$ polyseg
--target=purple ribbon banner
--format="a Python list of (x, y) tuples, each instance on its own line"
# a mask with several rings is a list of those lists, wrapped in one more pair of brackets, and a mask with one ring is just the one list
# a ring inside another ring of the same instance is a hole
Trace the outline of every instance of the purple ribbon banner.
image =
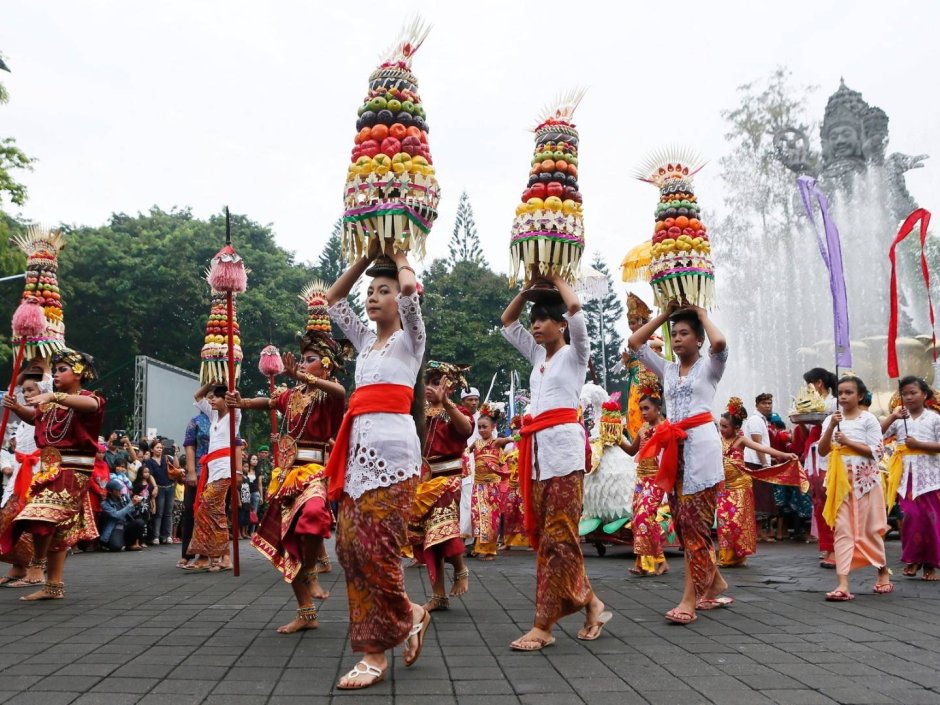
[[(824, 193), (818, 188), (816, 180), (808, 176), (799, 176), (796, 181), (802, 200), (816, 237), (821, 256), (828, 270), (833, 311), (836, 366), (845, 369), (851, 368), (852, 360), (850, 344), (848, 307), (840, 237), (837, 227), (828, 210), (828, 201)], [(818, 204), (825, 235), (825, 242), (818, 228), (812, 202), (814, 198)]]

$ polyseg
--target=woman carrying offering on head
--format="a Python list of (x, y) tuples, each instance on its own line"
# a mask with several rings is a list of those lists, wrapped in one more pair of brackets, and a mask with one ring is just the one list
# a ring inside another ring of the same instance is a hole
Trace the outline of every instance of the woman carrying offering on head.
[[(630, 336), (629, 345), (643, 363), (662, 380), (668, 421), (660, 424), (647, 444), (640, 458), (660, 456), (656, 483), (669, 494), (673, 517), (685, 552), (685, 588), (679, 604), (665, 615), (668, 622), (684, 625), (697, 620), (696, 610), (730, 606), (734, 599), (721, 596), (728, 586), (718, 570), (711, 529), (715, 514), (718, 487), (724, 478), (721, 440), (711, 413), (717, 386), (724, 372), (728, 356), (725, 338), (703, 308), (681, 307), (673, 300), (664, 312), (655, 317)], [(677, 361), (666, 361), (651, 350), (647, 341), (665, 321), (670, 321), (672, 346)], [(707, 337), (710, 347), (707, 356), (701, 351)]]
[[(330, 316), (358, 351), (355, 373), (356, 389), (350, 401), (327, 466), (330, 498), (339, 501), (337, 524), (337, 554), (346, 576), (352, 650), (363, 656), (337, 684), (339, 689), (360, 689), (383, 680), (389, 665), (385, 652), (405, 642), (404, 664), (411, 667), (420, 655), (431, 616), (427, 610), (411, 601), (406, 593), (400, 555), (406, 540), (407, 521), (421, 470), (421, 447), (412, 412), (415, 384), (420, 371), (426, 340), (414, 272), (405, 253), (389, 245), (390, 255), (376, 260), (379, 250), (378, 239), (372, 237), (368, 254), (350, 266), (327, 292)], [(355, 313), (345, 298), (364, 272), (370, 277), (365, 304), (367, 316), (377, 326), (374, 332)]]
[[(201, 557), (187, 566), (185, 570), (216, 572), (232, 569), (228, 554), (229, 531), (226, 502), (231, 482), (231, 466), (230, 453), (231, 441), (228, 413), (235, 413), (235, 432), (237, 440), (241, 418), (241, 411), (237, 409), (229, 410), (235, 403), (233, 398), (226, 399), (227, 387), (222, 383), (210, 381), (195, 393), (195, 407), (210, 419), (210, 439), (208, 453), (201, 459), (202, 471), (194, 508), (194, 529), (189, 551)], [(241, 445), (236, 445), (236, 468), (241, 468)]]
[(530, 311), (531, 331), (525, 329), (518, 320), (533, 284), (538, 282), (541, 289), (545, 281), (533, 280), (510, 303), (502, 315), (503, 335), (533, 366), (530, 378), (531, 401), (530, 412), (523, 420), (519, 445), (519, 473), (528, 536), (537, 553), (536, 574), (536, 607), (533, 628), (510, 645), (517, 651), (538, 651), (555, 642), (552, 631), (557, 621), (567, 615), (584, 610), (587, 618), (577, 637), (583, 640), (596, 640), (612, 615), (594, 592), (586, 576), (578, 529), (582, 511), (583, 480), (586, 464), (586, 432), (577, 415), (590, 352), (586, 324), (578, 297), (564, 279), (554, 275), (548, 280), (560, 295), (542, 294)]

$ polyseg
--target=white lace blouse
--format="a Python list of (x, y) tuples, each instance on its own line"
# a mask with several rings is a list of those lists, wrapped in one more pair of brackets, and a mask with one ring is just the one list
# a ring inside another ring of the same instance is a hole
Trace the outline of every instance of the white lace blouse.
[[(723, 375), (728, 357), (728, 349), (714, 355), (701, 356), (689, 371), (686, 377), (679, 377), (680, 363), (666, 360), (653, 351), (647, 343), (636, 352), (639, 360), (663, 381), (664, 398), (668, 420), (673, 423), (704, 412), (711, 413), (718, 384)], [(687, 496), (715, 486), (724, 480), (724, 473), (721, 438), (716, 427), (712, 422), (687, 430), (688, 436), (683, 445), (683, 457), (684, 463), (682, 492)]]
[[(904, 458), (904, 471), (899, 488), (899, 495), (906, 497), (910, 478), (911, 494), (912, 498), (940, 489), (940, 454), (933, 453), (924, 455), (911, 455)], [(935, 443), (940, 441), (940, 414), (925, 408), (918, 418), (907, 418), (905, 427), (905, 420), (895, 420), (885, 433), (885, 437), (896, 436), (899, 443), (904, 442), (909, 435), (920, 441)]]
[[(502, 329), (502, 334), (533, 366), (530, 378), (531, 405), (530, 413), (534, 417), (545, 411), (557, 408), (579, 408), (581, 390), (587, 370), (590, 348), (584, 314), (580, 311), (572, 315), (566, 313), (571, 343), (561, 348), (547, 361), (545, 347), (536, 343), (530, 332), (517, 321)], [(585, 470), (585, 452), (586, 442), (584, 428), (579, 422), (547, 428), (536, 433), (532, 478), (543, 480)]]
[[(353, 419), (343, 491), (355, 500), (367, 491), (392, 485), (419, 474), (421, 466), (420, 444), (413, 419), (410, 414), (372, 413), (358, 416)], [(416, 292), (410, 297), (398, 295), (398, 306), (403, 328), (392, 335), (381, 349), (373, 350), (377, 336), (356, 314), (344, 299), (328, 309), (331, 318), (342, 330), (359, 353), (356, 361), (355, 380), (357, 387), (379, 384), (394, 384), (413, 387), (420, 371), (426, 343), (425, 329)]]
[[(870, 448), (873, 458), (847, 454), (842, 457), (852, 483), (855, 496), (860, 499), (881, 483), (881, 472), (878, 464), (884, 454), (881, 427), (876, 417), (868, 411), (862, 411), (856, 419), (844, 419), (840, 422), (838, 430), (851, 441), (864, 444)], [(823, 437), (832, 421), (832, 415), (823, 421), (822, 431)]]

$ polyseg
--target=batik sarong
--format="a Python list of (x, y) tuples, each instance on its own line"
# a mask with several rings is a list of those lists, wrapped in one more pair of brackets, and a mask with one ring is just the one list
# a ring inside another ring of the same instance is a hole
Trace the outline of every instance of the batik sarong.
[(560, 618), (584, 609), (591, 599), (592, 589), (585, 572), (583, 555), (580, 547), (579, 526), (582, 510), (583, 472), (577, 471), (565, 476), (532, 481), (532, 508), (537, 535), (536, 602), (535, 627), (549, 631)]
[(654, 458), (651, 464), (642, 459), (637, 467), (637, 482), (633, 497), (633, 513), (631, 527), (633, 538), (633, 548), (635, 556), (640, 559), (642, 569), (646, 572), (655, 572), (658, 564), (665, 560), (663, 549), (663, 531), (658, 519), (658, 513), (664, 497), (664, 490), (654, 482), (657, 469)]
[(230, 480), (226, 478), (208, 483), (204, 488), (196, 514), (193, 535), (190, 545), (190, 552), (205, 557), (219, 557), (226, 554), (229, 537), (229, 531), (226, 513), (226, 498), (229, 492)]
[(404, 587), (404, 573), (400, 558), (407, 534), (407, 517), (419, 478), (413, 477), (388, 487), (368, 490), (355, 500), (344, 493), (339, 502), (336, 551), (346, 577), (352, 651), (374, 653), (391, 649), (405, 640), (413, 624), (412, 608)]
[(473, 483), (472, 508), (471, 515), (473, 536), (475, 540), (474, 553), (480, 555), (495, 555), (498, 541), (500, 516), (500, 490), (499, 477), (495, 481), (483, 482), (477, 482)]
[(717, 493), (717, 530), (719, 553), (719, 565), (724, 566), (735, 566), (742, 565), (748, 556), (756, 552), (757, 535), (754, 503), (751, 478), (742, 471), (729, 477), (726, 467), (726, 477), (723, 487)]
[(687, 565), (694, 587), (697, 601), (704, 598), (711, 587), (717, 573), (717, 565), (716, 554), (711, 532), (716, 510), (716, 498), (718, 485), (693, 494), (682, 494), (683, 452), (680, 446), (679, 457), (679, 465), (674, 494), (669, 497), (678, 537), (683, 545)]

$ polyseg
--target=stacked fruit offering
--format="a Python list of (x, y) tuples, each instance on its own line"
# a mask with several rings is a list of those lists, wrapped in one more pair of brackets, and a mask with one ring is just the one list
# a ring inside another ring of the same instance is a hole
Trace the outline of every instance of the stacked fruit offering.
[(440, 193), (428, 144), (428, 126), (424, 107), (418, 92), (418, 80), (411, 71), (411, 58), (426, 37), (428, 30), (417, 19), (404, 33), (387, 58), (370, 77), (368, 94), (358, 111), (357, 132), (345, 186), (343, 248), (344, 255), (353, 262), (367, 252), (370, 237), (378, 237), (382, 248), (391, 241), (400, 250), (413, 250), (423, 258), (426, 238), (436, 217)]
[(540, 276), (559, 275), (573, 284), (579, 273), (581, 256), (584, 248), (584, 235), (582, 215), (582, 198), (578, 185), (578, 132), (572, 121), (573, 113), (585, 93), (583, 89), (561, 96), (545, 113), (535, 129), (536, 141), (527, 187), (522, 196), (522, 203), (517, 206), (511, 234), (511, 284), (515, 284), (519, 268), (523, 267), (523, 284)]
[(651, 245), (650, 281), (658, 308), (665, 309), (671, 299), (686, 304), (709, 308), (714, 304), (715, 291), (713, 262), (707, 229), (700, 219), (700, 208), (692, 187), (692, 179), (703, 165), (696, 156), (686, 153), (679, 154), (663, 152), (653, 156), (637, 171), (637, 178), (657, 186), (660, 190), (660, 199), (655, 212), (656, 223)]
[[(227, 344), (230, 325), (227, 312), (226, 294), (213, 291), (211, 297), (211, 306), (201, 356), (200, 380), (204, 384), (211, 381), (225, 383), (228, 379), (227, 363), (228, 359), (228, 349)], [(241, 345), (239, 325), (233, 301), (233, 319), (231, 327), (233, 332), (235, 380), (239, 379), (243, 355)]]
[(623, 435), (623, 416), (619, 401), (619, 393), (615, 393), (617, 397), (613, 397), (602, 404), (601, 427), (600, 437), (605, 445), (617, 445), (621, 442)]
[[(33, 299), (42, 307), (46, 320), (46, 329), (40, 336), (27, 338), (24, 353), (25, 359), (31, 359), (35, 357), (50, 358), (54, 352), (65, 348), (64, 331), (65, 329), (61, 296), (57, 281), (58, 253), (64, 246), (64, 236), (60, 230), (54, 230), (38, 225), (30, 225), (25, 233), (14, 237), (13, 242), (27, 255), (27, 265), (24, 290), (21, 299), (21, 303)], [(20, 339), (13, 339), (14, 347), (20, 343)]]
[(326, 294), (328, 286), (320, 280), (315, 280), (306, 286), (300, 295), (301, 300), (306, 304), (308, 317), (306, 331), (311, 332), (330, 333), (332, 329), (330, 317), (328, 311), (329, 304)]

